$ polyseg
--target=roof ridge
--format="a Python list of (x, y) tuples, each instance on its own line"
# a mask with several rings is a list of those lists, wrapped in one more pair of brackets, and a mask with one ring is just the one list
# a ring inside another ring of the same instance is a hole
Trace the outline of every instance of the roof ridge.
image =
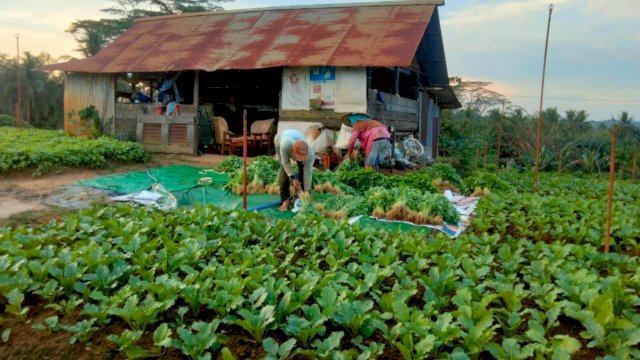
[(262, 11), (295, 10), (312, 9), (347, 8), (363, 7), (386, 6), (400, 6), (423, 5), (434, 5), (439, 6), (444, 5), (444, 0), (388, 0), (386, 1), (365, 2), (353, 3), (310, 4), (304, 5), (289, 5), (254, 8), (227, 10), (215, 10), (203, 12), (166, 15), (137, 18), (134, 22), (151, 21), (165, 19), (204, 16), (240, 13)]

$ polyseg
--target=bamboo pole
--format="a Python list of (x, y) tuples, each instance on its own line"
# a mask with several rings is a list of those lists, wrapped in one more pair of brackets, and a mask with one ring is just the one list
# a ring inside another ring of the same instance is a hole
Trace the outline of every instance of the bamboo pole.
[(635, 150), (633, 154), (632, 175), (632, 179), (634, 179), (636, 178), (637, 162), (636, 163), (637, 157), (637, 153)]
[(243, 207), (246, 211), (247, 207), (247, 113), (246, 108), (243, 112)]
[(547, 31), (545, 45), (543, 68), (540, 102), (539, 111), (539, 116), (537, 132), (535, 167), (534, 192), (538, 193), (539, 175), (539, 166), (540, 158), (541, 140), (542, 118), (542, 111), (544, 92), (544, 85), (545, 77), (548, 46), (549, 34), (552, 11), (555, 5), (551, 4), (549, 6), (549, 11)]
[(607, 207), (606, 230), (604, 248), (604, 253), (609, 253), (609, 248), (611, 227), (612, 207), (612, 203), (613, 191), (615, 175), (615, 160), (616, 154), (617, 132), (617, 126), (613, 126), (611, 129), (611, 142), (610, 165), (610, 170), (609, 183)]

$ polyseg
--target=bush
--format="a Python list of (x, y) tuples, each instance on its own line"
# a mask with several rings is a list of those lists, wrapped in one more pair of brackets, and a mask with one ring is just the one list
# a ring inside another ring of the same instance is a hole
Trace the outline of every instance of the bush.
[(15, 121), (13, 117), (9, 115), (4, 114), (0, 114), (0, 126), (4, 126), (11, 127), (15, 126)]

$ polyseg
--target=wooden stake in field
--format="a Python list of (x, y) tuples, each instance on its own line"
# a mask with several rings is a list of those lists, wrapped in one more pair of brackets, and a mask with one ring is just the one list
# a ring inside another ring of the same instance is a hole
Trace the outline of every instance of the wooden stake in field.
[(551, 4), (549, 6), (549, 13), (547, 30), (545, 46), (542, 78), (541, 91), (539, 114), (537, 133), (535, 167), (534, 192), (538, 193), (539, 167), (540, 157), (541, 141), (542, 119), (542, 112), (544, 89), (544, 84), (546, 69), (546, 65), (548, 45), (549, 34), (552, 11), (555, 5)]
[(610, 174), (609, 181), (608, 198), (607, 209), (606, 230), (604, 248), (604, 252), (607, 253), (609, 252), (610, 235), (611, 226), (612, 208), (612, 203), (613, 191), (615, 175), (615, 160), (616, 154), (617, 132), (617, 126), (613, 125), (611, 129), (611, 142), (610, 165)]
[(246, 108), (243, 112), (243, 207), (246, 211), (247, 207), (247, 113)]

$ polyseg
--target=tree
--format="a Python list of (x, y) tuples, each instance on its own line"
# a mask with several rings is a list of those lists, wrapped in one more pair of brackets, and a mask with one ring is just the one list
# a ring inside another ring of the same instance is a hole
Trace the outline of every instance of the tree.
[(634, 125), (633, 116), (630, 116), (628, 112), (624, 111), (619, 115), (618, 119), (612, 119), (612, 121), (618, 128), (618, 145), (617, 149), (618, 153), (617, 157), (620, 164), (620, 172), (625, 168), (629, 169), (632, 177), (636, 176), (637, 159), (640, 145), (640, 128)]
[(112, 0), (115, 6), (100, 10), (104, 13), (115, 17), (96, 20), (88, 19), (77, 20), (71, 24), (67, 31), (73, 35), (79, 46), (77, 50), (87, 57), (95, 55), (103, 48), (115, 40), (125, 31), (132, 26), (135, 18), (185, 13), (219, 10), (223, 10), (217, 3), (230, 0)]
[(500, 93), (487, 89), (487, 86), (491, 85), (491, 82), (483, 81), (464, 81), (459, 77), (451, 77), (450, 82), (452, 88), (465, 110), (471, 110), (475, 111), (482, 116), (489, 109), (500, 106), (506, 101), (505, 97)]
[(20, 74), (21, 81), (22, 109), (26, 122), (39, 127), (56, 127), (60, 124), (51, 123), (51, 119), (58, 113), (62, 114), (63, 98), (63, 81), (60, 75), (46, 73), (34, 70), (43, 65), (52, 63), (56, 61), (47, 53), (41, 53), (35, 57), (29, 52), (25, 52), (18, 70), (16, 61), (5, 55), (0, 54), (0, 80), (4, 84), (0, 89), (0, 114), (14, 114), (17, 102), (17, 70)]

